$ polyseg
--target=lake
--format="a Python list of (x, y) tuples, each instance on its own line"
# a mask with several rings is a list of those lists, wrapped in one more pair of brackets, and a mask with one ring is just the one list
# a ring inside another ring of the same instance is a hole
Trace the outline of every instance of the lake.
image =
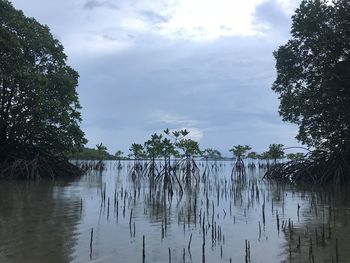
[(226, 162), (208, 163), (210, 171), (203, 179), (204, 162), (199, 162), (201, 179), (197, 182), (192, 182), (191, 187), (184, 187), (182, 195), (179, 187), (174, 186), (172, 195), (150, 186), (148, 177), (134, 177), (129, 173), (133, 163), (129, 161), (123, 161), (118, 169), (117, 161), (106, 161), (106, 169), (101, 172), (90, 171), (85, 175), (73, 181), (61, 180), (42, 180), (33, 182), (21, 181), (0, 181), (0, 262), (143, 262), (143, 252), (145, 262), (350, 262), (350, 251), (347, 246), (350, 239), (350, 198), (348, 189), (335, 187), (299, 186), (263, 180), (264, 169), (247, 169), (245, 174), (231, 173), (233, 164)]

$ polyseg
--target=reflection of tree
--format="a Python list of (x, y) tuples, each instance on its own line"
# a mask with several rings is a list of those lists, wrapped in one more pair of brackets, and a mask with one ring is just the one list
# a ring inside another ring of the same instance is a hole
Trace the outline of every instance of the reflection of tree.
[(66, 189), (55, 186), (53, 182), (41, 181), (43, 182), (2, 182), (0, 185), (0, 262), (70, 262), (75, 244), (76, 243), (75, 230), (80, 218), (80, 200), (70, 197), (66, 199), (63, 192)]
[[(349, 262), (350, 256), (350, 252), (348, 245), (350, 234), (350, 225), (348, 224), (349, 216), (349, 203), (348, 189), (331, 189), (333, 187), (312, 189), (310, 187), (300, 194), (304, 197), (304, 202), (303, 207), (300, 211), (300, 220), (301, 224), (294, 223), (294, 227), (290, 228), (288, 224), (286, 224), (283, 231), (287, 240), (285, 250), (286, 258), (285, 262), (316, 262), (321, 263), (325, 262)], [(339, 261), (336, 260), (337, 256), (336, 250), (338, 251)], [(336, 240), (338, 244), (336, 249)], [(303, 189), (298, 190), (303, 191)]]
[(195, 225), (198, 220), (197, 216), (200, 204), (198, 200), (199, 190), (198, 188), (190, 189), (186, 188), (184, 192), (180, 196), (178, 188), (175, 192), (176, 193), (172, 199), (171, 197), (171, 203), (167, 193), (164, 197), (164, 192), (158, 189), (154, 189), (150, 191), (146, 199), (146, 206), (147, 212), (151, 222), (158, 222), (163, 221), (170, 225), (172, 219), (173, 213), (177, 214), (178, 223), (182, 223), (191, 224)]

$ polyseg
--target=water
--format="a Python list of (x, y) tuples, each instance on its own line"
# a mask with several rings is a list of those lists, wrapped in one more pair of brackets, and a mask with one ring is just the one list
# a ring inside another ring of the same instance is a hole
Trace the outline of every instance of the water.
[[(263, 171), (255, 170), (248, 170), (244, 180), (236, 175), (231, 179), (231, 164), (227, 162), (218, 163), (217, 172), (212, 171), (205, 184), (201, 182), (197, 188), (187, 189), (181, 197), (176, 186), (171, 202), (165, 202), (161, 192), (150, 192), (147, 178), (135, 184), (128, 175), (128, 168), (132, 164), (126, 161), (121, 170), (115, 168), (115, 162), (107, 162), (107, 169), (101, 173), (90, 173), (74, 181), (51, 181), (43, 180), (35, 182), (15, 181), (2, 181), (0, 185), (0, 262), (142, 262), (143, 235), (145, 239), (145, 262), (169, 262), (169, 247), (171, 254), (171, 262), (243, 262), (337, 262), (350, 262), (350, 252), (347, 248), (350, 237), (350, 201), (346, 189), (299, 187), (295, 187), (262, 181)], [(203, 251), (203, 220), (204, 222), (205, 242)], [(187, 247), (192, 234), (190, 251)], [(250, 252), (245, 248), (249, 241)]]

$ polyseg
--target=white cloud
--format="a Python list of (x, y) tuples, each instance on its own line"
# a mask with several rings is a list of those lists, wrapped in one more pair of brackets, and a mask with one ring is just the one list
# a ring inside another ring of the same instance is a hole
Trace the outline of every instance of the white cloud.
[(154, 118), (156, 122), (159, 122), (165, 124), (163, 125), (182, 126), (191, 126), (196, 125), (197, 122), (194, 120), (184, 117), (175, 114), (171, 114), (161, 110), (157, 110), (154, 114), (155, 115)]
[[(41, 22), (49, 25), (59, 36), (69, 54), (79, 53), (84, 54), (85, 52), (93, 54), (99, 52), (104, 53), (119, 52), (131, 46), (138, 36), (144, 34), (152, 34), (171, 39), (179, 39), (201, 41), (214, 40), (221, 37), (242, 36), (252, 36), (262, 34), (266, 28), (266, 24), (257, 25), (254, 20), (254, 13), (257, 6), (265, 2), (271, 2), (271, 0), (171, 0), (145, 1), (113, 0), (88, 0), (60, 1), (60, 4), (43, 0), (35, 0), (30, 4), (25, 0), (13, 0), (14, 4), (30, 10), (29, 15), (33, 15)], [(278, 2), (286, 12), (290, 13), (295, 9), (296, 3), (301, 0), (272, 0)], [(40, 6), (45, 12), (38, 12)], [(37, 10), (31, 7), (38, 6)]]
[(185, 129), (190, 132), (189, 133), (186, 137), (186, 138), (194, 140), (198, 142), (200, 142), (204, 135), (204, 132), (198, 128), (192, 127), (183, 127), (177, 130)]

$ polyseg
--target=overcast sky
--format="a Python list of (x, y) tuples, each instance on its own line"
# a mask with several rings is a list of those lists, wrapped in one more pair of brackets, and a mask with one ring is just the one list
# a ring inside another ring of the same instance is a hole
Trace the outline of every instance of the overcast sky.
[(131, 143), (143, 143), (153, 132), (159, 132), (165, 128), (175, 129), (186, 128), (190, 130), (193, 138), (199, 141), (201, 148), (215, 148), (228, 155), (227, 149), (238, 144), (249, 144), (257, 151), (265, 151), (270, 143), (282, 143), (287, 146), (296, 146), (297, 127), (283, 122), (278, 113), (279, 100), (270, 88), (276, 76), (272, 52), (290, 38), (291, 17), (300, 0), (89, 0), (12, 0), (13, 6), (24, 11), (27, 16), (34, 17), (41, 23), (49, 26), (53, 35), (61, 41), (68, 56), (68, 62), (80, 75), (78, 90), (82, 107), (82, 127), (89, 141), (88, 145), (93, 147), (102, 141), (112, 153), (121, 148), (126, 154)]

